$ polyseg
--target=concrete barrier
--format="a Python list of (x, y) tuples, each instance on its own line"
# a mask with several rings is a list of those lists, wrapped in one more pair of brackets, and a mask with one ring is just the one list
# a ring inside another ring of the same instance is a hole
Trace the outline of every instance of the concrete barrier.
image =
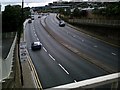
[(8, 54), (7, 58), (2, 60), (2, 78), (0, 78), (0, 82), (1, 81), (10, 77), (11, 72), (12, 74), (13, 65), (14, 61), (13, 60), (14, 56), (13, 58), (15, 46), (17, 39), (17, 33), (14, 39), (13, 43)]
[(110, 86), (111, 90), (117, 90), (118, 88), (118, 84), (120, 77), (120, 72), (116, 73), (115, 73), (103, 76), (98, 77), (85, 80), (77, 82), (64, 85), (58, 86), (51, 88), (45, 90), (60, 90), (58, 89), (63, 90), (77, 90), (75, 89), (80, 90), (93, 90), (91, 89), (95, 90), (95, 88), (96, 88), (103, 85), (111, 84), (111, 88)]

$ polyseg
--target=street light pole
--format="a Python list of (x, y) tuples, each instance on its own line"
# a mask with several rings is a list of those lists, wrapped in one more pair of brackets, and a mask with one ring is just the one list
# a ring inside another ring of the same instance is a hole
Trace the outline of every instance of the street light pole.
[(21, 27), (18, 31), (18, 45), (20, 43), (21, 31), (22, 29), (23, 31), (23, 22), (24, 16), (23, 18), (24, 15), (23, 10), (24, 4), (24, 0), (22, 0), (22, 4), (21, 11), (21, 21), (20, 19), (21, 24), (20, 27)]
[(24, 16), (23, 12), (24, 2), (24, 0), (22, 0), (22, 6), (21, 13), (22, 17), (21, 15), (21, 20), (20, 20), (22, 24), (22, 26), (18, 31), (18, 54), (20, 66), (20, 71), (21, 75), (20, 73), (21, 83), (23, 87), (23, 77), (22, 74), (23, 76), (22, 70), (22, 66), (20, 60), (20, 53), (19, 49), (20, 45), (19, 47), (20, 43), (21, 34), (21, 30), (23, 30), (23, 14)]
[(24, 4), (24, 0), (22, 0), (22, 23), (23, 21), (23, 10)]

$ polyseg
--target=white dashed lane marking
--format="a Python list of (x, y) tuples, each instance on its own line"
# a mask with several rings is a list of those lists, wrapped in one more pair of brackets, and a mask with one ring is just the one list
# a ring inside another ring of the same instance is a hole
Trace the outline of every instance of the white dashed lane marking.
[(69, 32), (66, 33), (69, 34)]
[(84, 40), (81, 41), (84, 42)]
[(48, 51), (43, 47), (43, 49), (46, 53)]
[(36, 34), (35, 32), (35, 36), (38, 36)]
[(95, 45), (94, 45), (95, 48), (99, 47)]
[(39, 41), (39, 38), (36, 39)]
[(73, 35), (74, 38), (77, 36)]
[(61, 64), (58, 64), (68, 75), (69, 73)]
[(115, 55), (117, 54), (112, 52), (112, 53), (110, 54)]
[(51, 59), (55, 61), (55, 60), (51, 54), (47, 54), (49, 55)]

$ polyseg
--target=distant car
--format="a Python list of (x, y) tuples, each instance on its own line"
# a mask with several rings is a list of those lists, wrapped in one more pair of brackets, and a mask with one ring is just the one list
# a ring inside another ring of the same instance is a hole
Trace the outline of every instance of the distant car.
[(28, 23), (32, 23), (32, 22), (31, 18), (29, 21), (28, 19)]
[(43, 16), (44, 16), (44, 13), (40, 14)]
[(41, 48), (41, 43), (39, 42), (33, 42), (31, 45), (31, 49), (34, 50), (40, 50)]
[(41, 16), (38, 16), (38, 18), (41, 18)]
[(32, 20), (34, 20), (34, 17), (31, 17)]
[(65, 22), (62, 20), (59, 21), (59, 26), (64, 27), (65, 26)]

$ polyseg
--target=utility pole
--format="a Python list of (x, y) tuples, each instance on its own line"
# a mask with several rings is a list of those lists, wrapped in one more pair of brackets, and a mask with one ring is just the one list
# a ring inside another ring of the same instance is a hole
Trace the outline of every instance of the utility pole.
[(24, 4), (24, 0), (22, 0), (22, 23), (23, 21), (23, 10)]
[(22, 24), (20, 29), (18, 31), (18, 45), (20, 43), (21, 31), (22, 29), (23, 31), (23, 24), (24, 14), (23, 10), (24, 4), (24, 0), (22, 0), (22, 4), (21, 11), (21, 21), (20, 19), (21, 24)]
[(18, 55), (20, 67), (20, 74), (21, 72), (20, 76), (21, 80), (21, 84), (23, 87), (23, 78), (22, 74), (23, 75), (21, 62), (20, 59), (20, 50), (19, 52), (20, 43), (21, 33), (23, 30), (23, 24), (24, 14), (23, 10), (24, 4), (24, 0), (22, 0), (22, 4), (21, 15), (21, 21), (20, 19), (21, 24), (22, 24), (20, 29), (18, 31), (18, 35), (17, 33), (18, 37), (17, 36), (18, 40)]

